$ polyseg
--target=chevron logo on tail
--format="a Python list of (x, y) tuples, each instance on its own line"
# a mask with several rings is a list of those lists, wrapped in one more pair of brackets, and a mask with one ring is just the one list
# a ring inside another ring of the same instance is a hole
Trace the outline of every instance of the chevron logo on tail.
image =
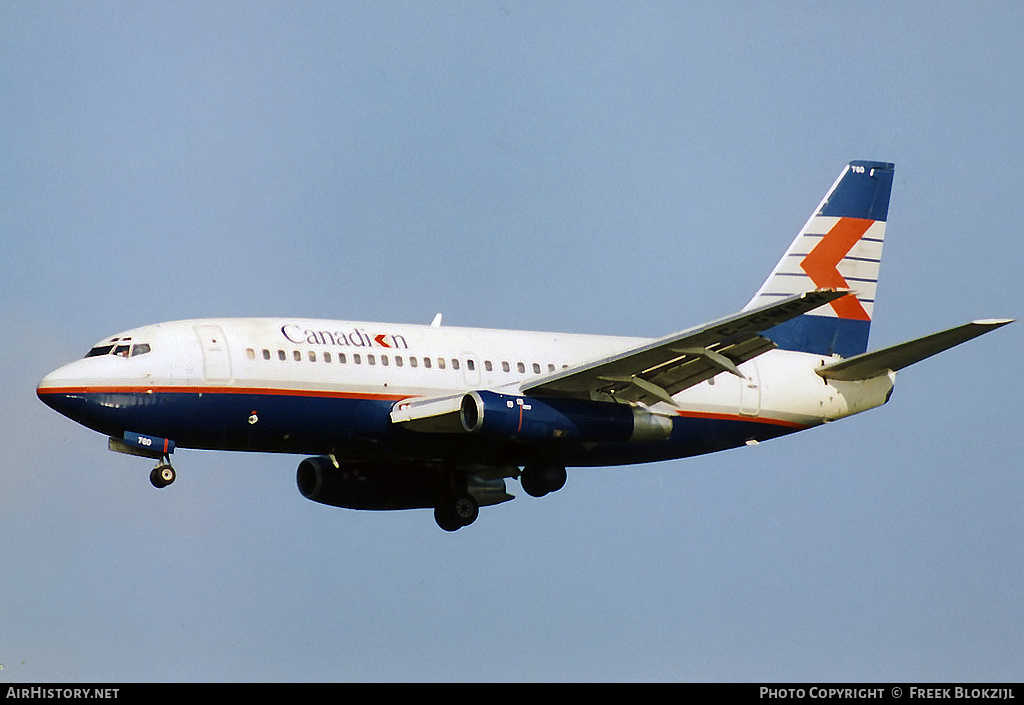
[(779, 299), (815, 289), (850, 289), (852, 294), (770, 330), (765, 334), (781, 348), (826, 355), (839, 354), (845, 357), (866, 351), (878, 279), (894, 166), (883, 162), (854, 161), (845, 168), (746, 309), (763, 306)]
[[(841, 218), (801, 262), (800, 266), (818, 288), (855, 289), (839, 271), (839, 265), (872, 225), (875, 221), (857, 218)], [(870, 317), (858, 298), (852, 294), (831, 303), (832, 308), (840, 318), (870, 321)]]

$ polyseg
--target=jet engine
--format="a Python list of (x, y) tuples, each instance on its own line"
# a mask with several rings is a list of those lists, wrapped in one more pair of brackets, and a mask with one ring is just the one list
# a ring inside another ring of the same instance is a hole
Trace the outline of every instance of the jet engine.
[(474, 474), (446, 473), (432, 466), (415, 464), (396, 464), (380, 465), (363, 463), (337, 464), (327, 456), (305, 458), (298, 466), (296, 480), (299, 491), (306, 498), (323, 504), (351, 509), (372, 510), (391, 510), (425, 508), (435, 508), (446, 504), (451, 498), (466, 495), (472, 496), (478, 506), (487, 506), (513, 499), (507, 494), (503, 478), (485, 478)]
[(465, 431), (497, 438), (519, 440), (552, 440), (563, 439), (590, 442), (647, 442), (668, 439), (672, 430), (672, 419), (624, 404), (563, 398), (539, 398), (505, 394), (484, 390), (469, 392), (463, 397), (460, 410), (460, 420)]

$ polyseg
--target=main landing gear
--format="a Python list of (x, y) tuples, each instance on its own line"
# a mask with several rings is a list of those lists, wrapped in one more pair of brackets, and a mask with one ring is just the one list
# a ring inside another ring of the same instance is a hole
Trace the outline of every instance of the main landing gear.
[(445, 531), (453, 532), (474, 522), (479, 515), (479, 501), (469, 492), (467, 476), (447, 468), (442, 474), (442, 485), (444, 489), (438, 499), (434, 511), (434, 517), (438, 526)]
[[(479, 515), (480, 497), (486, 506), (511, 499), (505, 492), (504, 482), (500, 480), (500, 489), (501, 497), (496, 501), (485, 493), (480, 495), (481, 489), (487, 490), (478, 478), (473, 486), (474, 494), (469, 491), (466, 477), (449, 472), (446, 479), (446, 491), (437, 501), (434, 511), (434, 518), (439, 527), (446, 531), (453, 532), (474, 522)], [(541, 497), (561, 489), (566, 483), (566, 466), (545, 462), (535, 462), (525, 466), (519, 474), (520, 483), (526, 493), (534, 497)]]
[(564, 466), (545, 463), (536, 463), (525, 466), (520, 475), (520, 482), (524, 491), (532, 497), (542, 497), (549, 493), (557, 491), (565, 485), (567, 474)]
[(479, 505), (476, 499), (468, 493), (456, 493), (442, 499), (434, 510), (434, 518), (439, 527), (446, 531), (453, 532), (474, 522), (479, 514)]
[(154, 487), (161, 489), (173, 483), (176, 477), (176, 473), (168, 459), (160, 462), (150, 473), (150, 481)]

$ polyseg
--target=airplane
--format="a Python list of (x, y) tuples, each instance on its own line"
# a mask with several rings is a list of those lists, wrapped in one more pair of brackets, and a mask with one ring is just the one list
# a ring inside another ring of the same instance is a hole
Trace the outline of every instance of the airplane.
[(361, 510), (433, 509), (437, 526), (453, 532), (476, 521), (480, 508), (512, 500), (505, 480), (518, 480), (525, 493), (538, 498), (564, 487), (568, 468), (627, 465), (675, 459), (756, 444), (881, 406), (889, 400), (898, 370), (1013, 321), (1009, 319), (980, 320), (870, 353), (868, 343), (894, 170), (890, 162), (852, 161), (845, 167), (754, 297), (738, 313), (656, 339), (442, 326), (440, 313), (429, 325), (280, 318), (216, 318), (159, 323), (121, 332), (94, 345), (84, 357), (50, 373), (37, 385), (38, 398), (64, 416), (107, 436), (110, 450), (157, 460), (149, 479), (160, 489), (177, 477), (170, 456), (179, 448), (304, 454), (295, 478), (301, 495), (322, 504)]

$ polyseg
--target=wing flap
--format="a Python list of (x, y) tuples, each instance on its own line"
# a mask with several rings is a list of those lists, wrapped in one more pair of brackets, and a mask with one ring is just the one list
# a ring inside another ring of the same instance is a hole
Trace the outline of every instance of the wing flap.
[(1013, 319), (976, 320), (963, 325), (876, 351), (862, 354), (817, 368), (815, 372), (823, 378), (844, 381), (854, 381), (867, 379), (899, 370), (974, 338), (1008, 324)]

